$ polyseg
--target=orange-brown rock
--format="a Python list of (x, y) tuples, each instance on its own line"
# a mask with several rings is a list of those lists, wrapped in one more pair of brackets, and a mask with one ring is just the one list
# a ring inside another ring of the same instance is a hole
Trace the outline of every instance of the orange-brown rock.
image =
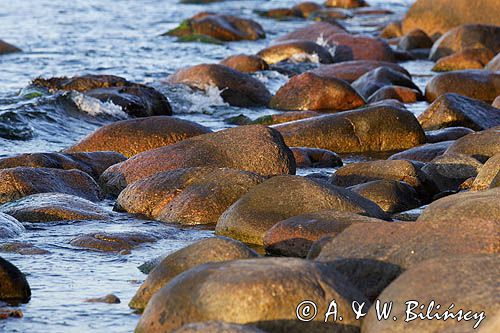
[(348, 34), (349, 33), (337, 33), (325, 39), (329, 46), (335, 47), (334, 58), (336, 61), (367, 60), (395, 62), (395, 57), (391, 48), (384, 40), (368, 36)]
[(438, 60), (432, 70), (436, 72), (441, 72), (458, 70), (475, 69), (483, 69), (489, 62), (494, 56), (494, 54), (491, 50), (484, 48), (479, 48), (475, 49), (466, 49), (462, 51), (457, 52), (448, 56), (443, 57)]
[(330, 7), (351, 8), (356, 8), (368, 6), (368, 5), (365, 0), (327, 0), (325, 3), (326, 6)]
[(345, 33), (346, 31), (344, 28), (337, 24), (333, 24), (325, 22), (317, 22), (312, 24), (305, 27), (299, 28), (285, 35), (280, 37), (275, 40), (276, 43), (288, 41), (305, 40), (315, 42), (322, 38), (324, 40), (335, 34), (341, 33)]
[(299, 61), (306, 59), (311, 59), (317, 56), (317, 62), (326, 64), (334, 62), (332, 56), (326, 48), (312, 41), (304, 40), (300, 40), (296, 41), (287, 41), (272, 45), (258, 52), (257, 55), (269, 64), (274, 64), (279, 62), (288, 60)]
[(411, 75), (407, 70), (397, 64), (383, 61), (363, 60), (352, 61), (342, 62), (337, 64), (323, 65), (318, 68), (311, 71), (313, 73), (321, 76), (341, 79), (350, 83), (353, 82), (366, 73), (380, 67), (388, 67), (405, 75), (411, 79)]
[(258, 56), (253, 55), (237, 54), (239, 55), (234, 55), (227, 58), (220, 62), (220, 64), (234, 69), (241, 72), (246, 73), (251, 73), (259, 71), (268, 70), (269, 66), (265, 60)]

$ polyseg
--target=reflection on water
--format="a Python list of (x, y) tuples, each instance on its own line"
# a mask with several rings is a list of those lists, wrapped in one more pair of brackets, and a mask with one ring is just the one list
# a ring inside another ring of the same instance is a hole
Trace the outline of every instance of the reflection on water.
[[(165, 86), (162, 82), (168, 74), (183, 66), (207, 62), (217, 62), (230, 55), (241, 53), (254, 54), (276, 37), (308, 22), (297, 20), (278, 22), (257, 17), (252, 10), (288, 6), (299, 2), (290, 0), (261, 1), (257, 0), (228, 1), (206, 5), (183, 5), (174, 0), (124, 0), (108, 2), (96, 0), (67, 1), (63, 0), (18, 0), (2, 2), (0, 8), (0, 38), (22, 48), (24, 52), (0, 57), (0, 156), (19, 152), (56, 151), (68, 146), (103, 124), (124, 117), (123, 113), (114, 106), (73, 93), (48, 96), (24, 89), (35, 77), (70, 76), (88, 73), (119, 75), (133, 81), (152, 85), (168, 96), (177, 116), (196, 121), (215, 129), (229, 127), (223, 120), (241, 113), (253, 119), (276, 112), (265, 108), (251, 109), (228, 107), (215, 90), (207, 93), (194, 92), (187, 88)], [(0, 321), (0, 332), (132, 332), (138, 318), (126, 305), (145, 276), (136, 268), (142, 263), (180, 248), (193, 241), (211, 235), (213, 231), (178, 227), (144, 220), (124, 214), (120, 214), (110, 222), (94, 221), (79, 221), (30, 225), (26, 233), (14, 241), (27, 242), (49, 251), (46, 255), (24, 255), (1, 253), (5, 258), (12, 261), (26, 273), (34, 295), (30, 303), (21, 307), (25, 315), (24, 319)], [(230, 43), (221, 46), (196, 43), (174, 43), (172, 38), (158, 35), (176, 26), (181, 20), (203, 10), (228, 13), (254, 18), (262, 24), (268, 34), (267, 40)], [(164, 239), (156, 243), (142, 246), (129, 254), (103, 253), (76, 249), (67, 244), (78, 234), (100, 231), (152, 231), (162, 232)], [(343, 22), (351, 31), (370, 33), (385, 22), (369, 16), (359, 16)], [(416, 83), (423, 89), (430, 73), (430, 64), (424, 60), (403, 64), (415, 77)], [(273, 93), (288, 79), (273, 71), (255, 74)], [(371, 0), (369, 4), (382, 6), (398, 13), (402, 12), (413, 0)], [(83, 299), (102, 296), (114, 292), (123, 302), (117, 305), (84, 303)], [(300, 175), (318, 171), (327, 177), (334, 169), (319, 170), (300, 170)], [(426, 103), (418, 103), (409, 108), (416, 113), (421, 113)], [(346, 162), (363, 160), (368, 157), (344, 156)], [(112, 202), (103, 204), (110, 210)]]

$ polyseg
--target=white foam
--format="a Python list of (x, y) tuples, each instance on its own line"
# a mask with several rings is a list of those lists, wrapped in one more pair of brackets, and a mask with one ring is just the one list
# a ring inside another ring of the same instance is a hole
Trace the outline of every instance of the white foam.
[(300, 63), (304, 62), (319, 63), (320, 61), (318, 54), (314, 53), (313, 54), (303, 53), (298, 53), (296, 54), (295, 54), (290, 57), (290, 61), (293, 63)]
[(184, 96), (187, 102), (191, 104), (186, 112), (191, 113), (197, 113), (201, 112), (208, 113), (213, 113), (213, 109), (210, 107), (217, 106), (230, 106), (223, 99), (220, 94), (225, 90), (221, 90), (215, 86), (208, 86), (202, 91), (195, 91), (185, 94)]
[(106, 115), (111, 117), (120, 119), (124, 119), (128, 118), (127, 113), (123, 111), (121, 107), (112, 103), (111, 101), (103, 102), (97, 99), (75, 91), (70, 92), (70, 97), (76, 105), (78, 109), (92, 116)]

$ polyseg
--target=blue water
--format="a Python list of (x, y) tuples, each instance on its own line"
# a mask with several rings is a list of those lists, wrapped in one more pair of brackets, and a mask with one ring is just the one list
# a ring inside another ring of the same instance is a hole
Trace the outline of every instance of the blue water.
[[(73, 1), (61, 0), (0, 0), (0, 38), (21, 48), (25, 52), (0, 56), (0, 124), (6, 124), (24, 140), (8, 140), (0, 137), (0, 156), (23, 152), (57, 151), (72, 144), (93, 130), (109, 121), (101, 117), (112, 112), (108, 106), (75, 94), (27, 98), (26, 87), (35, 77), (70, 76), (88, 73), (120, 75), (132, 81), (152, 85), (167, 95), (171, 102), (176, 116), (200, 122), (215, 129), (228, 127), (223, 121), (226, 117), (242, 114), (254, 118), (275, 112), (264, 108), (256, 109), (233, 108), (225, 105), (217, 94), (205, 94), (187, 89), (168, 87), (162, 82), (168, 75), (183, 66), (219, 61), (230, 55), (241, 53), (252, 54), (267, 46), (274, 38), (308, 23), (302, 20), (279, 22), (258, 17), (252, 10), (294, 5), (297, 1), (286, 0), (260, 1), (228, 1), (206, 5), (183, 5), (174, 0), (118, 0), (114, 1), (82, 0)], [(31, 226), (24, 235), (14, 240), (30, 243), (51, 252), (45, 255), (23, 255), (8, 253), (0, 254), (25, 272), (32, 288), (33, 296), (29, 304), (21, 306), (25, 318), (0, 321), (0, 332), (132, 332), (139, 317), (127, 308), (127, 303), (145, 277), (137, 268), (143, 262), (178, 249), (198, 239), (210, 236), (212, 231), (177, 227), (139, 219), (120, 213), (111, 222), (85, 221)], [(253, 18), (263, 25), (268, 35), (267, 39), (255, 42), (235, 42), (220, 46), (200, 43), (176, 43), (172, 38), (158, 36), (174, 27), (183, 19), (205, 10)], [(80, 250), (70, 246), (67, 242), (79, 234), (100, 231), (143, 231), (160, 230), (166, 238), (154, 244), (140, 247), (129, 254), (111, 254)], [(343, 21), (350, 31), (370, 34), (389, 20), (402, 15), (413, 0), (372, 0), (370, 4), (395, 11), (394, 17), (375, 18), (371, 16), (363, 16)], [(416, 83), (423, 88), (429, 77), (429, 62), (417, 61), (403, 64), (415, 75)], [(256, 74), (273, 92), (288, 79), (283, 75), (271, 71)], [(82, 302), (86, 298), (103, 296), (112, 292), (122, 299), (122, 303), (113, 305)], [(425, 105), (421, 103), (409, 107), (417, 114)], [(112, 203), (108, 202), (102, 204), (110, 210)]]

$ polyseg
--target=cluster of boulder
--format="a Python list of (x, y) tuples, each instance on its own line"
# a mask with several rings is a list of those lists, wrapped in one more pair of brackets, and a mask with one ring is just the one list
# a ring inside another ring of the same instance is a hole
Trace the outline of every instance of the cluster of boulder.
[[(313, 23), (278, 38), (275, 43), (254, 55), (236, 55), (216, 64), (203, 64), (181, 69), (167, 78), (168, 84), (181, 84), (200, 90), (218, 87), (224, 100), (234, 106), (266, 106), (284, 113), (216, 132), (199, 124), (170, 116), (172, 111), (166, 97), (154, 89), (118, 77), (89, 75), (71, 78), (36, 79), (32, 85), (52, 91), (75, 90), (120, 106), (135, 118), (107, 124), (60, 153), (22, 154), (0, 158), (0, 238), (10, 238), (25, 232), (22, 222), (34, 223), (67, 220), (108, 220), (118, 213), (105, 211), (97, 203), (107, 197), (115, 200), (115, 211), (180, 225), (207, 225), (216, 235), (169, 254), (155, 265), (129, 304), (131, 308), (143, 312), (135, 332), (335, 332), (468, 331), (473, 330), (471, 322), (424, 320), (404, 324), (405, 300), (429, 301), (488, 313), (480, 332), (494, 332), (494, 316), (499, 314), (498, 281), (500, 262), (500, 89), (498, 0), (417, 0), (402, 22), (390, 24), (378, 37), (352, 34), (331, 20)], [(220, 41), (254, 40), (266, 36), (260, 24), (232, 16), (202, 12), (168, 33), (179, 37), (207, 35)], [(161, 233), (87, 233), (70, 241), (71, 246), (102, 251), (126, 251), (161, 238)], [(279, 63), (314, 58), (321, 66), (293, 75), (274, 95), (251, 72), (266, 70)], [(0, 258), (0, 301), (30, 300), (30, 289), (23, 275), (14, 265)], [(409, 57), (425, 54), (436, 63), (436, 74), (422, 91), (407, 70), (396, 63), (405, 51)], [(297, 320), (297, 306), (306, 299), (315, 303), (319, 314), (327, 313), (329, 303), (335, 299), (339, 309), (350, 309), (355, 301), (367, 315), (360, 321), (351, 310), (342, 312), (342, 321), (329, 321), (321, 314), (310, 321)], [(324, 7), (305, 2), (292, 8), (266, 12), (268, 17), (288, 16), (309, 17)], [(394, 301), (393, 313), (399, 320), (377, 320), (374, 301)], [(365, 1), (327, 1), (326, 6), (348, 8), (366, 6)], [(337, 168), (330, 174), (296, 175), (298, 168)], [(404, 105), (425, 100), (429, 106), (417, 117)], [(352, 154), (362, 158), (352, 163)]]

